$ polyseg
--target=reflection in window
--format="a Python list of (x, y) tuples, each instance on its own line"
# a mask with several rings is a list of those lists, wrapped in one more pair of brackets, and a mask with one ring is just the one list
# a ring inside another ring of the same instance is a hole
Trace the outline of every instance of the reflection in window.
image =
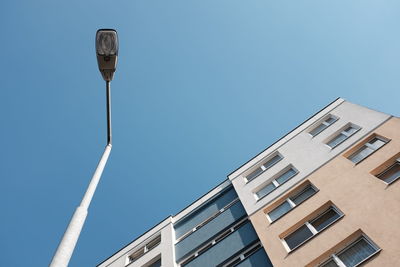
[(329, 147), (333, 148), (337, 146), (343, 142), (360, 129), (360, 127), (355, 125), (350, 125), (329, 141), (327, 144)]
[(334, 253), (327, 262), (323, 263), (320, 267), (332, 267), (336, 266), (345, 267), (350, 267), (357, 266), (371, 257), (378, 252), (379, 248), (371, 242), (368, 238), (363, 235), (350, 245), (338, 253)]
[(327, 128), (339, 119), (335, 116), (331, 115), (327, 118), (317, 126), (310, 131), (309, 134), (313, 136), (313, 137), (317, 135)]
[(249, 182), (254, 179), (256, 178), (268, 169), (275, 165), (278, 162), (282, 159), (284, 158), (278, 153), (270, 159), (246, 176), (246, 181)]
[(394, 183), (393, 182), (400, 178), (400, 159), (397, 159), (395, 163), (378, 175), (376, 176), (388, 184)]
[(276, 178), (274, 179), (269, 183), (264, 186), (255, 193), (257, 199), (259, 199), (267, 195), (277, 188), (279, 186), (289, 180), (298, 173), (297, 169), (293, 168), (295, 167), (290, 167), (289, 169), (285, 171)]
[(361, 161), (380, 148), (388, 142), (389, 141), (380, 137), (376, 137), (366, 143), (358, 150), (350, 156), (349, 157), (350, 160), (355, 163), (359, 163)]
[(301, 203), (306, 200), (317, 192), (317, 190), (310, 184), (308, 184), (299, 192), (293, 195), (288, 197), (284, 202), (268, 213), (268, 215), (271, 221), (272, 222), (276, 220), (284, 215)]
[(299, 228), (284, 238), (284, 241), (289, 249), (291, 251), (299, 246), (323, 230), (343, 216), (343, 214), (337, 210), (334, 206), (330, 206), (327, 210), (317, 217), (307, 222)]

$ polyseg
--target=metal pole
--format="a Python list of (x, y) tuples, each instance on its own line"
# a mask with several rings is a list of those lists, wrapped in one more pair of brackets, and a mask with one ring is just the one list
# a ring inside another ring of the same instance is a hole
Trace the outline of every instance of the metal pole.
[(111, 121), (111, 94), (110, 85), (110, 81), (106, 81), (106, 92), (107, 110), (107, 145), (112, 145), (112, 138)]
[(107, 144), (101, 158), (80, 204), (76, 209), (67, 228), (50, 264), (50, 267), (67, 267), (77, 242), (87, 216), (89, 206), (101, 177), (111, 151), (112, 146), (111, 125), (111, 103), (110, 82), (106, 81), (107, 115)]

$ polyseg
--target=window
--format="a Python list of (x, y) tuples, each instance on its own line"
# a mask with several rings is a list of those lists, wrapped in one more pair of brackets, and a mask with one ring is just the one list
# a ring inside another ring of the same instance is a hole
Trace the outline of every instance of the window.
[(398, 158), (393, 165), (392, 165), (381, 173), (376, 176), (388, 184), (394, 183), (393, 182), (400, 178), (400, 158)]
[(333, 148), (337, 146), (343, 142), (360, 129), (360, 127), (352, 124), (348, 126), (337, 135), (329, 141), (328, 141), (327, 145), (332, 148)]
[(331, 125), (339, 119), (335, 116), (331, 115), (330, 114), (327, 118), (310, 131), (309, 130), (309, 134), (313, 136), (314, 137), (320, 133)]
[(194, 227), (184, 234), (178, 238), (177, 239), (176, 241), (179, 242), (184, 239), (190, 235), (194, 232), (205, 226), (208, 223), (214, 219), (227, 210), (239, 201), (239, 198), (235, 198), (235, 199), (228, 203), (227, 205), (220, 209), (216, 212), (212, 214)]
[(252, 255), (262, 248), (260, 241), (253, 243), (243, 249), (242, 250), (223, 262), (217, 265), (217, 267), (231, 267), (239, 265), (240, 263), (244, 261)]
[(249, 221), (247, 217), (246, 217), (241, 220), (236, 222), (234, 225), (229, 227), (224, 230), (221, 231), (208, 242), (203, 244), (198, 250), (193, 252), (193, 253), (182, 260), (179, 264), (179, 265), (183, 267), (190, 263), (193, 260), (224, 239), (233, 233), (246, 224), (250, 222)]
[(316, 190), (311, 184), (308, 184), (307, 186), (298, 193), (293, 195), (288, 198), (281, 204), (267, 214), (270, 221), (272, 222), (278, 219), (293, 209), (298, 205), (306, 200), (317, 192), (317, 188)]
[(267, 195), (273, 191), (279, 186), (289, 180), (298, 173), (297, 169), (293, 168), (295, 167), (291, 167), (285, 171), (276, 178), (272, 180), (272, 181), (264, 186), (259, 190), (255, 193), (256, 199), (259, 199)]
[(381, 137), (374, 137), (374, 138), (366, 143), (358, 150), (354, 153), (348, 157), (351, 161), (357, 164), (387, 143), (389, 141), (388, 140)]
[(161, 258), (159, 259), (155, 262), (149, 265), (146, 265), (146, 267), (161, 267), (162, 266), (161, 263)]
[(345, 267), (351, 267), (358, 266), (365, 261), (374, 255), (379, 251), (379, 248), (374, 244), (366, 237), (363, 235), (350, 245), (343, 250), (338, 253), (333, 254), (327, 262), (323, 263), (320, 267), (338, 267), (336, 266)]
[(144, 246), (139, 249), (133, 253), (128, 257), (128, 263), (131, 263), (137, 260), (149, 251), (156, 247), (157, 246), (161, 243), (161, 235), (158, 236), (150, 241)]
[(289, 251), (292, 251), (311, 238), (316, 235), (343, 216), (343, 214), (337, 210), (334, 206), (330, 206), (327, 210), (317, 217), (307, 222), (295, 231), (290, 234), (283, 239)]
[(280, 154), (277, 154), (268, 160), (263, 164), (246, 176), (246, 182), (249, 182), (254, 179), (273, 166), (283, 158)]

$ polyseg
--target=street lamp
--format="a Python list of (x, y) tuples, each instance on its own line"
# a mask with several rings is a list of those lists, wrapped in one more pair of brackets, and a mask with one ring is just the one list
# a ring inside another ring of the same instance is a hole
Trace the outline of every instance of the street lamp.
[(89, 206), (94, 194), (111, 151), (112, 145), (111, 122), (111, 103), (110, 82), (113, 78), (116, 68), (118, 52), (118, 39), (117, 32), (112, 29), (99, 29), (96, 34), (96, 52), (99, 69), (106, 83), (107, 118), (107, 144), (96, 169), (80, 204), (76, 209), (50, 264), (50, 267), (67, 267), (69, 262), (87, 216)]

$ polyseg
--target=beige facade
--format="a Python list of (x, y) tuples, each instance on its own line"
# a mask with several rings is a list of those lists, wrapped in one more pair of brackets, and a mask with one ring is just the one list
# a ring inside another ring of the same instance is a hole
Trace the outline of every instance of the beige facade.
[[(400, 179), (389, 184), (376, 177), (395, 162), (400, 156), (400, 118), (391, 118), (354, 145), (325, 164), (289, 190), (250, 216), (257, 233), (274, 266), (317, 266), (328, 260), (331, 255), (340, 251), (363, 234), (378, 247), (378, 251), (365, 262), (365, 266), (400, 266)], [(340, 218), (298, 246), (290, 250), (284, 241), (285, 237), (309, 222), (330, 206), (334, 206)], [(317, 189), (316, 193), (278, 219), (271, 223), (267, 214), (307, 184), (310, 183)], [(353, 163), (349, 158), (366, 143), (376, 136), (383, 138), (387, 143), (358, 163)]]

